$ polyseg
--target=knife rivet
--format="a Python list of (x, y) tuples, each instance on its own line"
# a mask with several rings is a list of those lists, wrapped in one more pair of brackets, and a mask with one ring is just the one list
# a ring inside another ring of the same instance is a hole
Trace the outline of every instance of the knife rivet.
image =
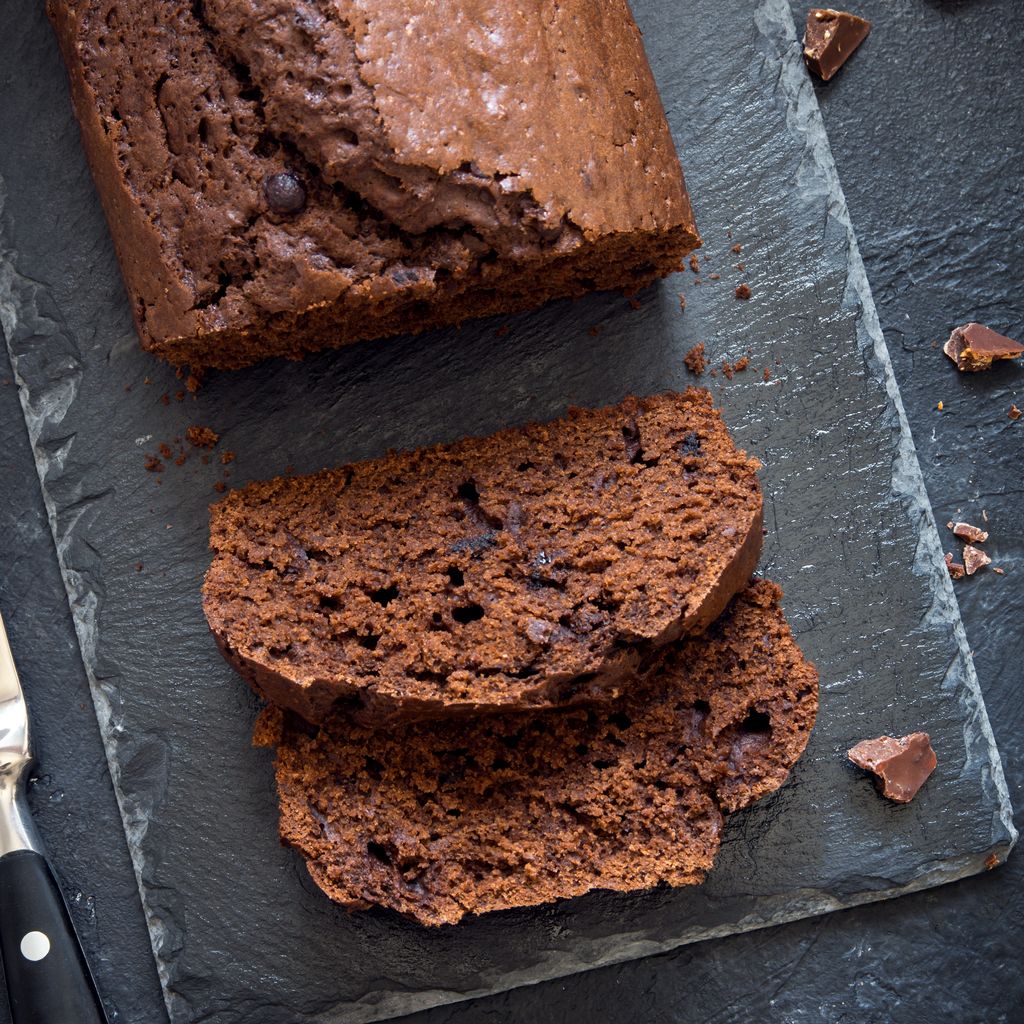
[(35, 962), (43, 960), (49, 953), (51, 946), (48, 936), (40, 931), (30, 931), (23, 936), (20, 945), (20, 951), (25, 959)]

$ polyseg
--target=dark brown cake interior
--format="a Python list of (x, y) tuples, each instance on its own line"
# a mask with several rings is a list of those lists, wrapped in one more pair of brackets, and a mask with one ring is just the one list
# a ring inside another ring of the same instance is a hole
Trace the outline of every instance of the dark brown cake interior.
[(779, 787), (806, 745), (817, 709), (817, 676), (794, 642), (779, 606), (780, 588), (762, 580), (747, 588), (702, 638), (683, 641), (666, 652), (660, 671), (643, 687), (627, 691), (615, 704), (552, 710), (534, 715), (491, 715), (472, 720), (415, 724), (371, 733), (338, 714), (318, 730), (276, 708), (265, 711), (257, 727), (256, 743), (276, 746), (282, 839), (302, 852), (314, 881), (333, 899), (354, 908), (381, 904), (430, 925), (455, 922), (467, 914), (542, 903), (595, 889), (632, 890), (700, 882), (718, 849), (723, 813), (741, 808)]
[(304, 478), (284, 478), (235, 491), (212, 509), (211, 544), (216, 554), (204, 586), (204, 610), (227, 657), (263, 696), (316, 722), (340, 700), (364, 723), (443, 716), (456, 712), (543, 707), (628, 686), (653, 650), (711, 623), (752, 574), (761, 546), (761, 498), (753, 460), (735, 448), (706, 391), (633, 399), (604, 410), (575, 410), (561, 420), (366, 462)]

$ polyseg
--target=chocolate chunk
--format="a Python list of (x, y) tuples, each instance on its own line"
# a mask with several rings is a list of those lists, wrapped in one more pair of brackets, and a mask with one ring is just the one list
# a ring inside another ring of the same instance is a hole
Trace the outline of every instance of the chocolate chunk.
[(972, 543), (981, 543), (986, 542), (989, 536), (988, 532), (965, 522), (955, 522), (951, 521), (947, 523), (947, 528), (953, 532), (955, 536)]
[(828, 81), (832, 78), (867, 36), (871, 28), (871, 23), (848, 12), (829, 9), (811, 9), (808, 13), (803, 44), (803, 55), (808, 68), (823, 80)]
[(269, 208), (275, 213), (286, 215), (299, 213), (304, 207), (306, 202), (306, 191), (298, 177), (290, 172), (280, 172), (267, 177), (264, 182), (264, 192)]
[(1024, 352), (1024, 346), (978, 323), (971, 322), (953, 330), (942, 351), (956, 363), (960, 372), (976, 372), (989, 368), (995, 360), (1019, 358)]
[(965, 567), (962, 563), (957, 563), (953, 561), (953, 555), (950, 553), (945, 553), (945, 563), (949, 572), (950, 577), (954, 580), (963, 578), (966, 572)]
[(972, 575), (978, 570), (991, 563), (991, 558), (982, 550), (971, 545), (966, 545), (963, 554), (965, 570), (968, 576)]
[(899, 738), (886, 736), (862, 741), (848, 751), (848, 757), (854, 764), (875, 774), (883, 796), (900, 803), (909, 803), (935, 768), (937, 761), (928, 733), (918, 732)]
[(1008, 413), (1009, 418), (1014, 421), (1019, 420), (1023, 414), (1021, 410), (1013, 403)]
[(212, 448), (219, 442), (219, 435), (209, 427), (201, 426), (189, 426), (186, 431), (186, 437), (188, 441), (192, 446), (202, 448)]
[(735, 290), (735, 298), (741, 300), (748, 300), (751, 296), (752, 292), (748, 284), (742, 282)]

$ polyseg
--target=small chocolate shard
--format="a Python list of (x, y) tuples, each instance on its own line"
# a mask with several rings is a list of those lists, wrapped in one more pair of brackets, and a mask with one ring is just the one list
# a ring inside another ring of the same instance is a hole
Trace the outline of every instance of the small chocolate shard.
[(1019, 420), (1024, 413), (1014, 404), (1012, 404), (1007, 416), (1013, 421)]
[(943, 348), (943, 352), (956, 363), (960, 372), (978, 372), (989, 368), (994, 361), (1019, 358), (1024, 352), (1024, 346), (976, 322), (972, 322), (954, 329)]
[(950, 576), (954, 580), (963, 578), (966, 572), (965, 567), (962, 563), (958, 563), (954, 562), (952, 553), (945, 553), (945, 563)]
[(982, 550), (969, 544), (964, 547), (963, 555), (966, 574), (970, 576), (985, 566), (990, 564), (992, 559)]
[(838, 71), (868, 35), (871, 28), (870, 22), (848, 12), (831, 9), (814, 8), (808, 12), (803, 43), (803, 55), (808, 68), (824, 81), (829, 81)]
[(904, 737), (892, 737), (886, 736), (862, 741), (848, 751), (848, 759), (859, 767), (871, 772), (876, 776), (883, 796), (898, 803), (909, 803), (936, 767), (937, 760), (927, 733), (917, 732)]
[(949, 521), (946, 526), (959, 538), (972, 543), (983, 543), (988, 540), (989, 535), (988, 532), (970, 524), (963, 522), (957, 522)]
[(1000, 864), (1000, 860), (995, 852), (991, 852), (986, 859), (985, 866), (987, 870), (992, 870)]

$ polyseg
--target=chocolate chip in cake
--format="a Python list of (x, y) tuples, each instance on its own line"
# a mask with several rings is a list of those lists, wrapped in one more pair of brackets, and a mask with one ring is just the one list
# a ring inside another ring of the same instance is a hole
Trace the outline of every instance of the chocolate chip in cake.
[(272, 212), (283, 215), (291, 215), (299, 213), (304, 207), (306, 203), (306, 191), (298, 177), (290, 172), (279, 172), (267, 177), (264, 182), (264, 193), (269, 207)]

